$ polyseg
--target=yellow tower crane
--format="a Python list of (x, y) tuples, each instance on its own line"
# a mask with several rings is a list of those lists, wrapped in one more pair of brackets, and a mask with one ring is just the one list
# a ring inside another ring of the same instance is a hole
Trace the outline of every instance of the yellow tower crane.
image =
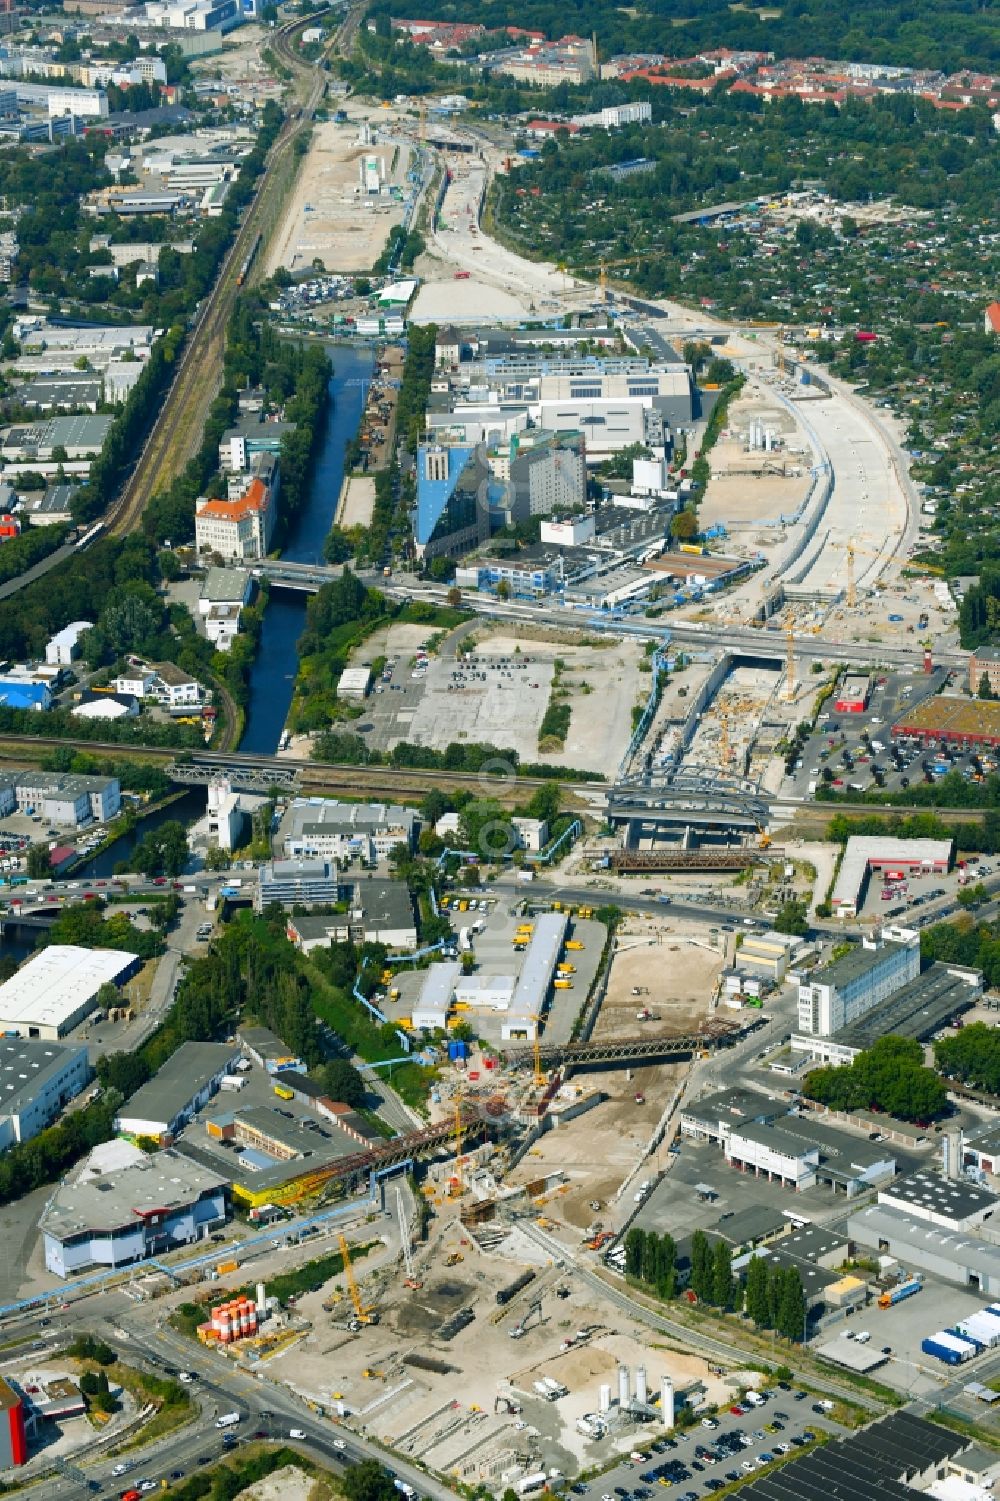
[(609, 301), (608, 292), (608, 270), (619, 266), (639, 264), (644, 258), (640, 256), (633, 255), (610, 260), (602, 259), (599, 264), (598, 284), (600, 293), (601, 301), (605, 302)]
[(354, 1309), (355, 1317), (348, 1326), (353, 1330), (369, 1325), (378, 1325), (380, 1315), (371, 1307), (365, 1307), (353, 1272), (347, 1240), (343, 1234), (339, 1234), (338, 1241), (348, 1289)]
[(455, 1156), (456, 1160), (455, 1180), (456, 1184), (449, 1192), (450, 1197), (459, 1197), (465, 1192), (463, 1177), (463, 1162), (462, 1151), (464, 1139), (464, 1123), (462, 1113), (462, 1101), (460, 1097), (456, 1100), (454, 1118)]

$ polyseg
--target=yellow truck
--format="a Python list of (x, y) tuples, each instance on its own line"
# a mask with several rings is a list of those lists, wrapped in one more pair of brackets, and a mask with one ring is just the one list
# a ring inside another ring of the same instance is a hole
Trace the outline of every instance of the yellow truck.
[(571, 979), (567, 978), (562, 978), (554, 980), (554, 989), (561, 990), (571, 990), (573, 987), (573, 983)]
[(561, 963), (557, 965), (557, 973), (561, 976), (576, 974), (575, 965), (569, 963)]
[(584, 951), (585, 946), (580, 940), (568, 940), (565, 945), (566, 949), (570, 951)]

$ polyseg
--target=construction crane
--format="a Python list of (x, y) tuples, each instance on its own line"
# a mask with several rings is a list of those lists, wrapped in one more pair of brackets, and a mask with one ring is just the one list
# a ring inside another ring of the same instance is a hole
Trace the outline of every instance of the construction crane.
[(520, 1339), (527, 1331), (529, 1321), (533, 1313), (537, 1316), (538, 1322), (542, 1323), (542, 1306), (541, 1301), (536, 1299), (529, 1306), (526, 1312), (515, 1326), (510, 1329), (509, 1336), (513, 1339)]
[(362, 1327), (379, 1324), (379, 1315), (372, 1307), (365, 1307), (352, 1269), (348, 1244), (344, 1234), (338, 1234), (338, 1241), (347, 1285), (356, 1316), (347, 1325), (352, 1332), (358, 1332)]
[(601, 299), (604, 303), (609, 302), (607, 270), (620, 266), (640, 264), (644, 258), (640, 256), (632, 255), (611, 260), (602, 259), (599, 263), (598, 285)]
[(464, 1140), (464, 1127), (461, 1096), (456, 1100), (454, 1120), (455, 1154), (456, 1164), (454, 1185), (449, 1190), (449, 1197), (459, 1197), (464, 1193), (462, 1148)]
[(409, 1223), (405, 1212), (401, 1187), (397, 1186), (395, 1190), (395, 1195), (401, 1243), (406, 1273), (405, 1284), (408, 1288), (417, 1289), (422, 1288), (422, 1282), (416, 1276), (413, 1258)]
[(775, 359), (776, 368), (780, 376), (784, 376), (786, 372), (785, 347), (785, 330), (783, 326), (779, 326), (776, 337), (777, 341), (777, 349)]
[[(855, 560), (858, 554), (875, 559), (883, 558), (882, 552), (860, 546), (852, 536), (846, 544), (846, 580), (845, 603), (850, 609), (857, 605), (857, 590)], [(900, 560), (892, 557), (884, 558), (886, 571), (901, 566)], [(844, 544), (834, 543), (838, 547)], [(878, 580), (873, 587), (878, 587)]]

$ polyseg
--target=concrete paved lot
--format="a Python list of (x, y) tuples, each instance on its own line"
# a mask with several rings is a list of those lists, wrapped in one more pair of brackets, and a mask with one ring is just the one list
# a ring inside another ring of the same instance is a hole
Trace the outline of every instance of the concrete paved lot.
[[(646, 1201), (634, 1222), (642, 1228), (670, 1233), (675, 1238), (689, 1234), (696, 1228), (709, 1228), (724, 1213), (736, 1213), (753, 1206), (767, 1205), (778, 1211), (820, 1223), (827, 1222), (847, 1209), (845, 1198), (819, 1187), (798, 1194), (729, 1167), (719, 1147), (709, 1143), (696, 1143), (682, 1136), (680, 1154), (674, 1158), (673, 1166)], [(696, 1191), (698, 1184), (710, 1185), (718, 1195), (714, 1201), (702, 1201)]]
[[(937, 1281), (926, 1281), (922, 1292), (885, 1311), (873, 1305), (851, 1316), (847, 1327), (856, 1331), (867, 1330), (878, 1347), (890, 1346), (892, 1353), (888, 1363), (878, 1371), (876, 1379), (903, 1390), (928, 1393), (937, 1390), (942, 1379), (955, 1380), (956, 1370), (920, 1352), (921, 1340), (940, 1330), (954, 1327), (957, 1322), (984, 1308), (989, 1301), (970, 1291)], [(959, 1369), (966, 1381), (976, 1380), (977, 1360)], [(829, 1337), (836, 1337), (838, 1331), (828, 1331)]]

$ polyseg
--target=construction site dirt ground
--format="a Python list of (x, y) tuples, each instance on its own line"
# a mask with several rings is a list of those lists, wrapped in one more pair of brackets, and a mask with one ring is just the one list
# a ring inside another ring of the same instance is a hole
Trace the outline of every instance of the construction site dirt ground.
[[(414, 1247), (417, 1288), (405, 1287), (401, 1275), (382, 1287), (378, 1302), (380, 1323), (354, 1335), (333, 1326), (339, 1315), (307, 1310), (315, 1327), (293, 1347), (267, 1361), (267, 1373), (320, 1403), (344, 1402), (346, 1426), (387, 1443), (403, 1455), (470, 1483), (495, 1479), (514, 1464), (556, 1465), (569, 1475), (628, 1450), (657, 1432), (656, 1420), (639, 1425), (622, 1416), (608, 1437), (595, 1443), (576, 1430), (577, 1419), (598, 1409), (600, 1385), (610, 1383), (615, 1393), (617, 1366), (645, 1367), (649, 1396), (658, 1395), (662, 1377), (671, 1377), (677, 1390), (714, 1402), (727, 1399), (737, 1380), (712, 1375), (705, 1361), (656, 1337), (589, 1288), (584, 1288), (519, 1231), (498, 1225), (481, 1234), (484, 1248), (458, 1222), (452, 1206), (431, 1222), (428, 1245)], [(500, 1308), (495, 1294), (529, 1266), (536, 1273), (529, 1287)], [(532, 1386), (549, 1375), (569, 1389), (557, 1404), (540, 1398)], [(442, 1323), (461, 1309), (473, 1310), (475, 1317), (450, 1340), (441, 1337)], [(534, 1301), (541, 1303), (520, 1341), (512, 1342), (509, 1330), (528, 1316)], [(561, 1354), (560, 1345), (578, 1330), (590, 1330), (589, 1339)], [(520, 1411), (507, 1411), (500, 1394)], [(448, 1268), (448, 1254), (463, 1258)]]
[(375, 499), (375, 479), (370, 476), (348, 476), (344, 479), (336, 515), (336, 524), (345, 530), (357, 526), (366, 527), (370, 525)]
[(390, 228), (403, 219), (404, 205), (399, 199), (359, 193), (359, 163), (363, 157), (372, 156), (382, 164), (385, 183), (403, 186), (411, 154), (407, 145), (379, 144), (370, 146), (359, 143), (357, 124), (338, 124), (328, 121), (316, 125), (293, 192), (285, 208), (282, 227), (274, 237), (268, 259), (268, 275), (282, 265), (291, 272), (309, 267), (318, 259), (328, 272), (369, 272), (384, 247)]
[[(720, 523), (735, 530), (779, 521), (780, 516), (793, 514), (806, 496), (810, 482), (811, 455), (807, 443), (792, 414), (765, 393), (753, 392), (737, 398), (730, 404), (727, 425), (711, 452), (711, 475), (699, 507), (699, 519), (703, 528)], [(779, 447), (771, 452), (746, 450), (745, 437), (750, 423), (758, 419), (785, 444), (802, 450), (798, 454)], [(788, 472), (759, 473), (765, 466), (779, 471), (783, 465)]]
[[(711, 1014), (712, 1001), (724, 959), (723, 950), (706, 948), (705, 928), (655, 919), (637, 931), (632, 923), (618, 934), (618, 946), (611, 965), (606, 996), (602, 1002), (593, 1034), (595, 1040), (682, 1035), (700, 1027)], [(656, 1019), (639, 1021), (636, 1014), (647, 1007)]]
[[(544, 1215), (582, 1232), (595, 1223), (610, 1224), (607, 1206), (636, 1165), (666, 1106), (690, 1065), (658, 1064), (622, 1071), (575, 1072), (571, 1083), (585, 1093), (602, 1092), (608, 1098), (571, 1120), (562, 1120), (555, 1129), (543, 1135), (505, 1182), (520, 1187), (548, 1173), (564, 1172), (568, 1181), (541, 1201)], [(645, 1097), (641, 1104), (634, 1098), (639, 1093)], [(593, 1202), (600, 1204), (597, 1212), (590, 1207)]]

